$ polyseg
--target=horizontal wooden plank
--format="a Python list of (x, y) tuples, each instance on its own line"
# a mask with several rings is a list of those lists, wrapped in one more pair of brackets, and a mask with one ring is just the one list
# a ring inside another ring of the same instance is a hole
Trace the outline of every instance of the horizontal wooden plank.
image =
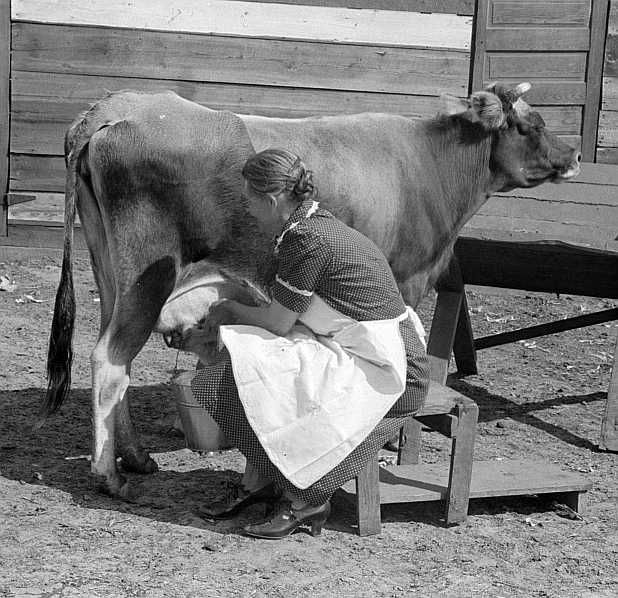
[(492, 78), (487, 77), (483, 82), (484, 87), (496, 81), (500, 81), (515, 84), (525, 81), (532, 83), (532, 88), (528, 91), (524, 97), (525, 101), (533, 105), (584, 105), (586, 96), (586, 85), (585, 81), (571, 81), (567, 80), (561, 81), (536, 80), (532, 77), (528, 76), (519, 76), (511, 78), (504, 76), (499, 76)]
[(498, 26), (507, 26), (531, 24), (536, 25), (577, 25), (588, 26), (590, 15), (590, 0), (567, 0), (561, 1), (553, 0), (549, 1), (537, 0), (492, 0), (489, 14), (490, 24)]
[(493, 80), (505, 78), (518, 78), (523, 81), (529, 78), (536, 79), (556, 79), (565, 80), (574, 79), (583, 81), (585, 79), (587, 54), (583, 52), (528, 52), (518, 53), (496, 52), (487, 54), (485, 78)]
[(618, 165), (618, 146), (613, 148), (598, 148), (596, 156), (597, 162), (604, 164)]
[[(508, 230), (497, 227), (492, 228), (491, 226), (483, 227), (482, 226), (476, 227), (471, 222), (465, 226), (460, 235), (460, 238), (466, 238), (482, 240), (496, 240), (512, 242), (531, 242), (531, 243), (551, 241), (559, 241), (562, 239), (556, 238), (548, 239), (546, 235), (529, 231)], [(618, 241), (612, 240), (595, 239), (587, 241), (585, 239), (577, 240), (572, 238), (568, 240), (568, 244), (606, 251), (618, 252)]]
[[(8, 212), (8, 218), (10, 223), (34, 221), (44, 222), (48, 225), (55, 224), (62, 226), (64, 221), (64, 207), (65, 201), (64, 194), (39, 192), (27, 196), (31, 200), (10, 206)], [(76, 213), (76, 222), (79, 222), (79, 218)]]
[(15, 71), (13, 75), (12, 106), (11, 151), (15, 153), (62, 154), (64, 134), (69, 124), (93, 102), (102, 97), (109, 91), (131, 88), (152, 92), (171, 89), (182, 96), (215, 109), (227, 109), (238, 113), (282, 117), (297, 117), (338, 113), (389, 112), (414, 117), (431, 117), (437, 112), (438, 106), (436, 97), (308, 89), (289, 87), (254, 86), (146, 79), (115, 78)]
[[(552, 186), (562, 191), (563, 187), (565, 193), (569, 193), (570, 201), (577, 197), (580, 193), (570, 193), (571, 189), (565, 185), (579, 185), (583, 184), (604, 185), (618, 186), (618, 169), (606, 165), (584, 162), (581, 165), (581, 170), (577, 177), (570, 182), (563, 185)], [(544, 191), (548, 186), (551, 190), (551, 185), (544, 185), (531, 189), (531, 191)], [(589, 201), (590, 198), (584, 198), (584, 201)], [(594, 194), (590, 197), (594, 199)]]
[[(60, 226), (51, 226), (16, 223), (9, 223), (7, 236), (0, 236), (0, 246), (24, 247), (29, 248), (60, 248), (63, 246), (64, 234), (64, 229)], [(80, 228), (76, 227), (74, 234), (74, 248), (77, 250), (86, 250), (87, 248), (83, 235)]]
[(9, 191), (39, 191), (60, 192), (64, 192), (64, 159), (60, 157), (17, 155), (11, 155), (10, 160), (10, 170)]
[(488, 29), (486, 33), (486, 51), (525, 51), (529, 52), (550, 51), (566, 51), (570, 52), (585, 51), (589, 50), (589, 28), (577, 27), (549, 28), (522, 27), (508, 29), (500, 28)]
[(580, 134), (582, 118), (582, 107), (578, 106), (533, 106), (537, 110), (544, 120), (549, 130), (556, 134), (575, 135)]
[(614, 111), (602, 110), (600, 114), (598, 129), (598, 146), (603, 147), (618, 147), (618, 111)]
[(466, 96), (470, 54), (456, 51), (389, 48), (269, 40), (155, 32), (146, 31), (137, 36), (132, 31), (123, 30), (14, 23), (13, 28), (13, 70), (122, 77), (128, 77), (239, 84), (431, 95), (447, 92), (459, 96)]
[(465, 284), (469, 284), (526, 290), (530, 291), (580, 295), (607, 298), (618, 298), (618, 278), (615, 274), (618, 270), (618, 253), (603, 251), (575, 246), (560, 242), (509, 242), (493, 240), (478, 240), (459, 237), (455, 249)]
[(500, 231), (511, 234), (500, 236), (506, 239), (519, 239), (518, 233), (531, 234), (537, 239), (558, 240), (603, 249), (609, 248), (615, 242), (616, 230), (608, 227), (601, 230), (597, 225), (582, 225), (576, 222), (563, 223), (550, 221), (541, 221), (534, 219), (516, 218), (479, 214), (475, 215), (463, 229), (461, 235), (479, 238), (486, 238), (486, 231)]
[(105, 4), (63, 0), (13, 0), (11, 7), (14, 21), (23, 21), (175, 32), (216, 34), (279, 39), (306, 39), (324, 41), (413, 47), (470, 48), (472, 17), (438, 13), (430, 14), (404, 11), (362, 10), (335, 7), (246, 2), (225, 0), (176, 0), (173, 4), (166, 0), (106, 0)]
[[(328, 6), (375, 10), (375, 9), (384, 10), (407, 11), (454, 14), (474, 16), (474, 0), (266, 0), (271, 3), (299, 5)], [(260, 2), (265, 0), (246, 0)]]
[[(470, 499), (495, 497), (547, 494), (590, 490), (592, 485), (583, 475), (563, 470), (550, 462), (525, 460), (515, 461), (502, 460), (500, 461), (475, 461), (473, 465), (470, 490)], [(449, 468), (443, 463), (379, 467), (380, 492), (380, 504), (388, 504), (437, 501), (447, 499)], [(353, 479), (342, 486), (341, 492), (350, 499), (357, 495)]]

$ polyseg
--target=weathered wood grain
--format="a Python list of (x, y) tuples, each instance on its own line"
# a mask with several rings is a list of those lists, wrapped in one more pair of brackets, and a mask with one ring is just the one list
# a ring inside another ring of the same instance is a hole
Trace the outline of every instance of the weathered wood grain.
[(18, 71), (29, 71), (224, 83), (346, 90), (351, 91), (436, 95), (444, 91), (459, 96), (466, 96), (469, 61), (468, 53), (442, 50), (407, 50), (396, 48), (241, 38), (146, 31), (137, 34), (129, 30), (14, 23), (13, 28), (13, 68)]
[(9, 149), (10, 105), (10, 45), (11, 41), (10, 30), (11, 25), (10, 18), (10, 7), (8, 2), (1, 2), (0, 7), (0, 207), (0, 237), (7, 234), (7, 211), (4, 204), (4, 197), (8, 189), (9, 165)]
[(593, 3), (590, 27), (590, 35), (591, 43), (588, 58), (586, 82), (587, 80), (586, 97), (582, 126), (582, 158), (588, 162), (594, 162), (596, 150), (598, 131), (599, 108), (600, 104), (606, 31), (606, 27), (609, 7), (609, 0), (597, 0)]
[[(474, 0), (269, 0), (267, 2), (283, 4), (345, 7), (350, 8), (376, 10), (386, 10), (443, 13), (465, 15), (470, 16), (474, 16)], [(245, 0), (258, 2), (264, 0)]]
[(603, 110), (600, 114), (599, 124), (598, 143), (599, 147), (618, 147), (618, 111)]
[(64, 134), (69, 124), (93, 102), (103, 97), (107, 92), (130, 88), (152, 92), (170, 89), (182, 96), (214, 109), (227, 109), (238, 113), (282, 117), (297, 117), (340, 113), (377, 112), (389, 112), (414, 117), (431, 117), (439, 110), (437, 97), (400, 94), (388, 94), (309, 89), (290, 87), (274, 87), (147, 79), (119, 78), (15, 71), (12, 88), (13, 124), (11, 135), (11, 150), (15, 153), (62, 154)]
[(537, 53), (529, 52), (517, 53), (519, 54), (505, 53), (490, 54), (488, 57), (485, 78), (492, 79), (505, 77), (514, 78), (553, 79), (567, 80), (572, 79), (585, 81), (587, 53), (581, 52)]
[(590, 16), (590, 0), (575, 1), (571, 0), (559, 1), (553, 0), (549, 1), (537, 0), (493, 0), (491, 10), (491, 24), (497, 26), (509, 26), (526, 24), (547, 25), (578, 25), (587, 26)]
[(105, 4), (68, 0), (12, 0), (13, 20), (130, 29), (232, 35), (246, 37), (304, 39), (334, 42), (469, 49), (472, 18), (440, 13), (428, 14), (404, 11), (362, 10), (324, 6), (289, 5), (263, 2), (259, 3), (223, 0), (177, 0), (171, 4), (168, 0), (106, 0)]
[(589, 31), (587, 27), (560, 27), (552, 28), (532, 27), (508, 28), (500, 28), (488, 29), (486, 36), (486, 51), (572, 51), (587, 51), (589, 47)]

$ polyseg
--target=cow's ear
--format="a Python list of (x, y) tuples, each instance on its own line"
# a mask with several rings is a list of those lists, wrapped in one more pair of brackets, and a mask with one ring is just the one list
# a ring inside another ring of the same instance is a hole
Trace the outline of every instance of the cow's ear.
[(505, 121), (505, 116), (502, 102), (498, 96), (493, 93), (486, 91), (482, 91), (473, 93), (470, 99), (470, 120), (481, 124), (488, 131), (500, 129)]
[(440, 96), (440, 104), (439, 113), (440, 115), (449, 116), (463, 114), (470, 108), (470, 104), (468, 100), (456, 97), (446, 93), (442, 93)]

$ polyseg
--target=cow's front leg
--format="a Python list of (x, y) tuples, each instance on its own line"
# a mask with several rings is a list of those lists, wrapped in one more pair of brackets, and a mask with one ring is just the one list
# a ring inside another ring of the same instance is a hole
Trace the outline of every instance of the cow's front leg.
[(129, 385), (129, 364), (112, 364), (108, 356), (109, 350), (107, 341), (108, 335), (104, 335), (97, 344), (92, 354), (91, 360), (93, 380), (93, 415), (93, 444), (91, 470), (96, 479), (101, 490), (106, 493), (123, 498), (128, 498), (128, 484), (125, 478), (119, 474), (116, 467), (115, 444), (115, 424), (116, 410)]
[(116, 408), (116, 453), (121, 459), (122, 468), (127, 471), (144, 474), (150, 474), (158, 471), (158, 465), (150, 456), (150, 455), (142, 446), (132, 423), (128, 393), (125, 394)]

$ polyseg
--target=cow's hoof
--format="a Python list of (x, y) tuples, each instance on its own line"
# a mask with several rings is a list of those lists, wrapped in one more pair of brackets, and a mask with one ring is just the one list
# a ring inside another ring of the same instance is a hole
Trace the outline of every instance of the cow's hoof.
[(116, 475), (112, 477), (101, 476), (94, 474), (94, 476), (98, 490), (104, 494), (106, 494), (114, 498), (119, 498), (127, 501), (130, 497), (129, 490), (130, 490), (128, 481), (122, 475)]
[(152, 474), (158, 471), (158, 465), (145, 451), (141, 455), (131, 454), (123, 455), (121, 458), (121, 465), (123, 470), (130, 472), (142, 474)]

